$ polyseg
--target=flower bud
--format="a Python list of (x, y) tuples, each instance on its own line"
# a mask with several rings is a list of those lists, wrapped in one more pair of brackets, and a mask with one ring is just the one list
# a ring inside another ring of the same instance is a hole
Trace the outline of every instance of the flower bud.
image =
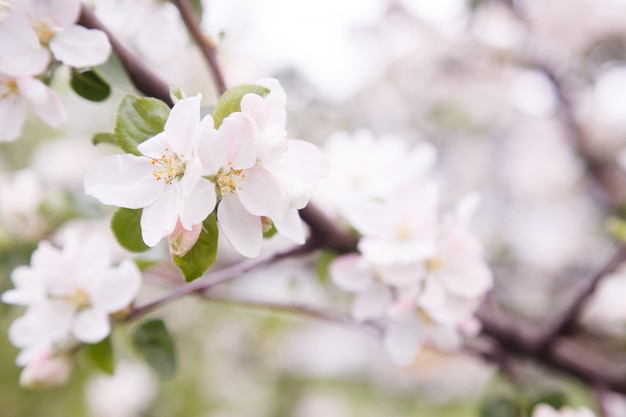
[(192, 226), (191, 230), (184, 229), (180, 221), (178, 219), (175, 229), (169, 236), (169, 244), (172, 255), (180, 257), (184, 256), (196, 243), (202, 230), (202, 223)]
[(68, 380), (73, 364), (72, 358), (66, 354), (54, 355), (52, 351), (47, 350), (27, 364), (20, 376), (20, 385), (26, 388), (35, 389), (41, 389), (64, 384)]

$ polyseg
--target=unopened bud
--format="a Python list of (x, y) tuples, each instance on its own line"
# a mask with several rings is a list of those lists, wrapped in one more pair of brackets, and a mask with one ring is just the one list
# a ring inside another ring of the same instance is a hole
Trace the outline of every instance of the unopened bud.
[(178, 219), (175, 229), (169, 236), (170, 252), (175, 256), (182, 257), (194, 246), (198, 239), (202, 230), (202, 223), (192, 226), (191, 230), (184, 229), (180, 221)]
[(67, 354), (54, 355), (52, 351), (45, 351), (45, 352), (29, 362), (20, 375), (20, 385), (26, 388), (35, 389), (41, 389), (61, 385), (66, 383), (72, 370), (73, 362), (71, 357)]

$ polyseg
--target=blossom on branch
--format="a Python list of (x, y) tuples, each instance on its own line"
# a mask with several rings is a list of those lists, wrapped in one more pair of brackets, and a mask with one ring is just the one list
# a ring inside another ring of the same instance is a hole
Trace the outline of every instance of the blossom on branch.
[(70, 237), (63, 248), (58, 248), (43, 240), (32, 254), (31, 266), (22, 266), (15, 269), (11, 277), (16, 288), (2, 294), (2, 302), (28, 307), (26, 313), (13, 323), (9, 331), (9, 338), (14, 345), (22, 349), (16, 361), (19, 366), (28, 365), (44, 355), (63, 351), (77, 342), (96, 343), (107, 337), (111, 330), (110, 315), (126, 308), (134, 299), (141, 285), (141, 274), (132, 260), (124, 260), (117, 266), (112, 266), (108, 243), (102, 235), (94, 234), (81, 241), (77, 236)]

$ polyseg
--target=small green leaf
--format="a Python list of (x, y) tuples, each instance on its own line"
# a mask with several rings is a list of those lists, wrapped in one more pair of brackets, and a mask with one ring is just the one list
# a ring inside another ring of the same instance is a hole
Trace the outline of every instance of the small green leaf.
[(185, 98), (185, 96), (182, 90), (179, 86), (174, 85), (170, 85), (169, 91), (171, 99), (175, 103)]
[(145, 244), (142, 237), (140, 222), (142, 213), (142, 209), (135, 209), (119, 208), (114, 214), (112, 218), (111, 225), (113, 232), (121, 246), (133, 252), (142, 252), (151, 248)]
[(524, 417), (523, 413), (520, 408), (513, 399), (504, 397), (494, 397), (496, 398), (491, 398), (485, 401), (482, 406), (480, 412), (480, 417)]
[(233, 112), (237, 112), (241, 110), (240, 104), (241, 100), (246, 94), (253, 93), (263, 97), (264, 97), (271, 92), (268, 88), (257, 85), (245, 84), (246, 85), (241, 85), (231, 88), (224, 93), (217, 102), (212, 116), (215, 124), (215, 128), (219, 127), (224, 119)]
[(140, 155), (140, 153), (137, 149), (137, 145), (163, 131), (165, 123), (169, 114), (169, 107), (163, 101), (153, 98), (138, 98), (127, 94), (122, 100), (118, 108), (115, 126), (115, 134), (121, 147), (125, 152)]
[(80, 96), (88, 100), (97, 102), (102, 101), (109, 97), (111, 90), (110, 86), (93, 70), (82, 70), (72, 69), (71, 74), (70, 84), (73, 90)]
[(110, 336), (96, 344), (86, 344), (86, 352), (88, 356), (97, 367), (104, 372), (110, 375), (114, 374), (114, 362), (113, 349)]
[(145, 359), (150, 366), (163, 378), (170, 378), (175, 374), (177, 366), (176, 351), (173, 340), (166, 327), (164, 322), (160, 319), (152, 319), (139, 326), (134, 332), (132, 338), (133, 344), (137, 350)]
[(101, 132), (94, 135), (92, 139), (92, 144), (97, 145), (101, 143), (107, 143), (115, 145), (119, 145), (118, 140), (116, 135), (111, 133), (105, 133)]
[(174, 256), (172, 258), (174, 263), (181, 271), (188, 282), (198, 278), (203, 275), (206, 270), (212, 266), (216, 259), (218, 238), (218, 228), (215, 214), (213, 213), (203, 221), (203, 228), (197, 241), (193, 247), (182, 257)]

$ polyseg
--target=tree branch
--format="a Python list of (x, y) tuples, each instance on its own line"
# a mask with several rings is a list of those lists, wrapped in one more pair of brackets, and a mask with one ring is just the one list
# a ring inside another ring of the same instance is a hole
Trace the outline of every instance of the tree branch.
[(163, 305), (187, 295), (195, 293), (201, 293), (218, 284), (241, 275), (257, 267), (269, 264), (289, 257), (301, 255), (314, 251), (316, 247), (312, 245), (305, 244), (287, 251), (244, 261), (222, 269), (215, 272), (208, 273), (194, 281), (181, 285), (172, 292), (170, 294), (139, 307), (134, 307), (130, 313), (123, 318), (126, 322), (140, 317)]
[(139, 59), (122, 44), (94, 14), (84, 3), (81, 7), (81, 12), (78, 23), (87, 28), (91, 28), (98, 29), (104, 32), (108, 37), (113, 49), (130, 78), (134, 86), (142, 93), (147, 96), (158, 98), (166, 103), (171, 107), (173, 104), (169, 91), (169, 86), (164, 82)]
[(217, 61), (217, 51), (214, 44), (202, 31), (198, 20), (191, 5), (188, 0), (171, 0), (178, 9), (182, 19), (190, 34), (200, 49), (210, 69), (219, 94), (222, 95), (227, 89), (223, 74)]

